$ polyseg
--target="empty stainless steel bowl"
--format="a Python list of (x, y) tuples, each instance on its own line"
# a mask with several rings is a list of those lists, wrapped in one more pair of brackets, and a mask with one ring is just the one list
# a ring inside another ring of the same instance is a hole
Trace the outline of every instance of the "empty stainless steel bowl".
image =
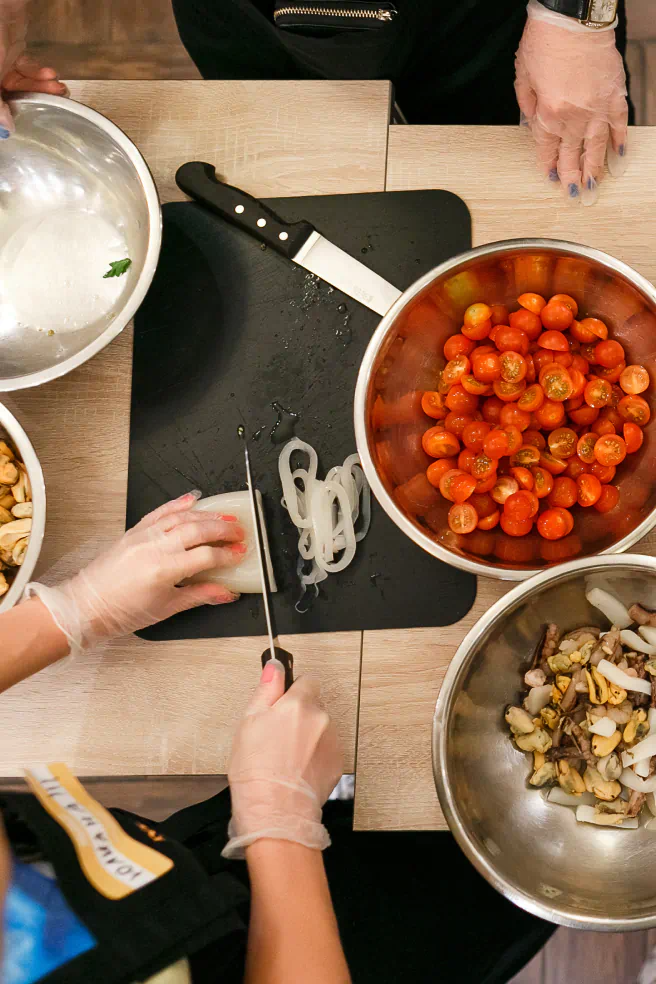
[[(155, 270), (161, 242), (161, 216), (155, 183), (140, 153), (121, 130), (98, 113), (72, 100), (41, 94), (25, 94), (11, 101), (17, 133), (0, 147), (0, 392), (36, 386), (67, 373), (99, 352), (124, 328), (145, 296)], [(104, 278), (112, 260), (131, 259), (131, 264), (124, 276)]]
[[(653, 389), (656, 382), (656, 291), (652, 284), (625, 264), (600, 251), (568, 242), (524, 239), (493, 243), (459, 255), (432, 270), (406, 290), (381, 322), (365, 352), (356, 387), (354, 419), (358, 451), (373, 492), (389, 516), (406, 535), (432, 555), (462, 569), (496, 578), (519, 581), (550, 565), (567, 559), (566, 548), (576, 546), (572, 538), (565, 546), (546, 542), (536, 534), (516, 539), (497, 530), (458, 537), (448, 529), (447, 514), (450, 504), (429, 487), (421, 502), (410, 503), (399, 487), (424, 473), (430, 460), (422, 450), (421, 434), (435, 422), (423, 414), (417, 398), (425, 389), (436, 389), (439, 370), (444, 366), (443, 347), (446, 338), (460, 330), (466, 306), (477, 300), (506, 304), (515, 311), (519, 294), (534, 290), (546, 296), (565, 291), (577, 300), (582, 316), (598, 316), (606, 322), (612, 335), (625, 346), (631, 361), (646, 365), (652, 378), (652, 393), (643, 393), (653, 405), (643, 448), (620, 465), (616, 479), (621, 494), (620, 505), (608, 516), (576, 506), (574, 534), (581, 538), (580, 556), (591, 556), (602, 551), (621, 552), (633, 545), (656, 524), (656, 438)], [(379, 399), (386, 412), (378, 414), (373, 410)], [(383, 416), (387, 422), (384, 428), (375, 425)]]
[(586, 582), (603, 587), (627, 604), (637, 601), (656, 609), (656, 559), (635, 554), (574, 561), (544, 572), (505, 595), (475, 625), (459, 647), (448, 670), (437, 703), (433, 731), (433, 763), (436, 786), (447, 821), (460, 846), (482, 875), (506, 897), (530, 912), (554, 922), (581, 929), (621, 931), (656, 927), (656, 830), (646, 830), (644, 817), (638, 830), (607, 829), (576, 821), (574, 810), (546, 803), (540, 790), (529, 786), (530, 758), (513, 746), (504, 719), (505, 707), (517, 700), (524, 674), (545, 623), (553, 620), (565, 631), (588, 623), (608, 627), (606, 619), (585, 600)]

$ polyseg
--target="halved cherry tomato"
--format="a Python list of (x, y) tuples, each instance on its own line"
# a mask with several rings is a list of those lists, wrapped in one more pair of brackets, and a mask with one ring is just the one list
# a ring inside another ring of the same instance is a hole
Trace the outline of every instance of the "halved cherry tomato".
[(577, 501), (577, 486), (575, 480), (565, 475), (555, 477), (553, 489), (548, 497), (549, 506), (556, 507), (571, 508)]
[[(482, 451), (474, 459), (471, 469), (472, 475), (477, 479), (486, 479), (496, 472), (497, 468), (497, 461), (491, 458)], [(476, 491), (481, 491), (478, 485)]]
[(622, 462), (626, 456), (627, 452), (626, 445), (623, 437), (616, 434), (607, 434), (599, 437), (594, 447), (594, 452), (596, 460), (601, 464), (607, 466), (616, 466)]
[(546, 399), (542, 404), (535, 412), (534, 416), (540, 428), (547, 430), (552, 430), (560, 426), (564, 423), (566, 415), (562, 402)]
[(636, 395), (643, 392), (648, 389), (650, 382), (649, 372), (642, 365), (633, 364), (626, 367), (620, 377), (619, 383), (622, 390), (627, 394)]
[(521, 431), (525, 431), (529, 426), (531, 419), (530, 414), (519, 409), (517, 403), (508, 403), (503, 406), (500, 415), (500, 423), (502, 427), (507, 427), (512, 426), (516, 427)]
[(524, 444), (513, 453), (510, 459), (510, 464), (512, 468), (517, 467), (522, 467), (527, 468), (538, 464), (540, 457), (540, 449), (531, 445)]
[(566, 536), (572, 531), (573, 525), (573, 519), (570, 513), (565, 508), (559, 507), (555, 507), (545, 511), (538, 519), (537, 524), (538, 531), (542, 537), (548, 540), (557, 540)]
[(540, 455), (539, 465), (547, 470), (553, 475), (559, 475), (563, 473), (567, 467), (567, 463), (556, 458), (547, 450), (543, 450)]
[(587, 381), (586, 377), (583, 372), (572, 365), (567, 371), (571, 381), (573, 389), (570, 399), (583, 395)]
[(623, 346), (618, 342), (614, 340), (605, 340), (598, 343), (595, 348), (595, 358), (597, 363), (602, 366), (608, 368), (614, 368), (624, 361), (625, 355)]
[(612, 482), (615, 476), (616, 470), (615, 466), (604, 466), (595, 460), (589, 467), (588, 471), (597, 477), (603, 485)]
[(432, 457), (437, 458), (445, 458), (458, 454), (460, 450), (460, 443), (458, 439), (455, 435), (450, 433), (443, 428), (437, 426), (428, 429), (424, 434), (422, 440), (422, 445), (425, 452)]
[(557, 428), (550, 432), (548, 439), (548, 443), (551, 454), (558, 459), (566, 459), (575, 454), (577, 447), (577, 435), (575, 431), (567, 427)]
[(422, 391), (411, 391), (396, 399), (388, 402), (383, 400), (381, 396), (377, 397), (372, 410), (372, 425), (375, 430), (382, 430), (399, 425), (414, 423), (420, 419), (423, 395)]
[(495, 337), (495, 345), (500, 352), (513, 351), (523, 354), (527, 354), (529, 347), (529, 339), (527, 334), (520, 328), (511, 326), (500, 326), (497, 331)]
[(599, 436), (595, 433), (591, 431), (584, 434), (579, 438), (576, 449), (576, 453), (581, 461), (589, 465), (596, 460), (594, 449)]
[(472, 476), (461, 470), (456, 468), (447, 471), (441, 476), (438, 487), (443, 497), (449, 501), (453, 502), (458, 501), (464, 501), (468, 496), (461, 499), (455, 498), (458, 490), (464, 491), (465, 486), (461, 485), (462, 479), (472, 479)]
[(584, 398), (587, 405), (595, 409), (599, 409), (608, 405), (612, 396), (611, 385), (606, 381), (595, 377), (587, 383), (584, 392)]
[(499, 523), (501, 512), (497, 509), (492, 513), (478, 520), (477, 527), (480, 530), (490, 530), (496, 527)]
[(436, 391), (426, 391), (421, 398), (421, 408), (425, 414), (434, 419), (445, 419), (449, 411), (444, 402), (444, 396)]
[(460, 384), (466, 392), (476, 396), (485, 396), (490, 395), (493, 391), (491, 385), (480, 381), (473, 375), (467, 374), (460, 377)]
[(533, 519), (520, 520), (502, 513), (500, 519), (500, 526), (507, 535), (515, 537), (521, 537), (531, 532), (533, 525)]
[(537, 515), (539, 507), (539, 501), (537, 496), (532, 491), (521, 489), (507, 498), (504, 504), (504, 514), (510, 518), (519, 520), (532, 519)]
[(488, 397), (490, 398), (485, 399), (481, 407), (482, 416), (484, 420), (494, 425), (499, 423), (501, 411), (505, 405), (505, 403), (495, 396)]
[(586, 359), (590, 367), (595, 364), (595, 350), (596, 346), (595, 342), (590, 344), (582, 345), (580, 351), (580, 355)]
[(624, 423), (622, 432), (626, 446), (627, 453), (634, 453), (641, 447), (644, 440), (644, 433), (638, 425), (632, 422)]
[(457, 384), (450, 388), (445, 398), (445, 404), (450, 410), (468, 413), (474, 412), (478, 406), (478, 398), (474, 395), (466, 392), (461, 385)]
[(603, 484), (600, 497), (594, 504), (594, 508), (601, 513), (605, 513), (610, 511), (618, 504), (620, 497), (620, 493), (618, 488), (613, 485)]
[(519, 484), (515, 479), (508, 475), (498, 477), (490, 493), (493, 500), (500, 504), (504, 504), (507, 498), (511, 495), (519, 491)]
[(553, 487), (554, 479), (552, 475), (546, 468), (540, 467), (532, 467), (531, 469), (534, 479), (534, 488), (533, 490), (539, 499), (543, 498), (549, 495)]
[(540, 370), (547, 364), (554, 362), (554, 353), (546, 349), (538, 348), (532, 355), (535, 367), (539, 375)]
[(584, 464), (578, 457), (573, 457), (568, 461), (566, 470), (564, 474), (573, 479), (576, 480), (580, 474), (585, 473), (592, 470), (592, 465), (589, 466)]
[(567, 294), (560, 293), (552, 296), (550, 299), (549, 303), (554, 303), (558, 302), (564, 304), (571, 309), (571, 310), (575, 319), (578, 314), (578, 304), (574, 298)]
[(572, 363), (571, 368), (580, 371), (584, 376), (588, 374), (589, 370), (589, 363), (580, 353), (574, 353), (572, 359)]
[(430, 464), (426, 472), (427, 477), (429, 481), (434, 487), (439, 488), (441, 477), (449, 471), (457, 468), (457, 459), (453, 457), (437, 459)]
[(598, 336), (596, 335), (580, 322), (575, 319), (570, 326), (570, 333), (573, 338), (582, 344), (589, 344), (594, 343), (598, 340)]
[(450, 361), (461, 355), (469, 357), (476, 345), (476, 342), (466, 337), (460, 333), (456, 333), (446, 340), (443, 350), (445, 358)]
[(474, 506), (480, 519), (488, 516), (497, 510), (497, 505), (492, 499), (490, 495), (486, 493), (480, 494), (475, 492), (468, 501)]
[(540, 383), (533, 383), (522, 393), (517, 402), (517, 406), (519, 410), (531, 413), (538, 409), (542, 404), (544, 400), (544, 392)]
[[(539, 314), (527, 310), (523, 308), (518, 311), (514, 312), (509, 316), (508, 323), (512, 329), (522, 331), (530, 342), (538, 338), (542, 330), (542, 325)], [(518, 348), (517, 351), (522, 351)]]
[(649, 405), (643, 397), (636, 395), (627, 395), (620, 400), (617, 408), (621, 417), (628, 422), (631, 422), (643, 427), (648, 423), (651, 415)]
[(462, 354), (449, 361), (444, 367), (442, 374), (442, 380), (445, 385), (451, 386), (459, 382), (461, 376), (469, 373), (471, 366), (470, 359), (466, 356)]
[(592, 426), (591, 431), (599, 436), (606, 434), (611, 434), (616, 433), (616, 427), (609, 418), (604, 416), (602, 412)]
[(587, 405), (582, 405), (579, 409), (569, 409), (569, 415), (571, 422), (578, 426), (584, 426), (589, 427), (595, 422), (599, 415), (600, 411)]
[(535, 383), (537, 376), (537, 372), (534, 361), (532, 353), (527, 353), (524, 357), (526, 361), (527, 367), (527, 371), (525, 377), (527, 384)]
[(550, 330), (564, 331), (570, 326), (574, 319), (572, 308), (563, 303), (552, 299), (540, 312), (540, 318), (545, 329)]
[(608, 328), (601, 320), (594, 318), (587, 318), (579, 322), (580, 327), (593, 335), (595, 339), (578, 339), (582, 342), (587, 341), (599, 340), (597, 339), (606, 340), (608, 337)]
[(573, 384), (571, 378), (567, 369), (555, 362), (545, 366), (540, 370), (539, 377), (539, 383), (542, 387), (546, 398), (550, 400), (562, 402), (571, 398), (573, 394)]
[(517, 427), (512, 425), (506, 428), (496, 428), (489, 431), (484, 440), (484, 451), (487, 456), (494, 459), (498, 459), (504, 456), (512, 454), (522, 445), (521, 433)]
[(540, 431), (536, 429), (531, 428), (523, 433), (523, 437), (524, 445), (530, 445), (538, 449), (542, 449), (546, 447), (546, 440)]
[[(618, 366), (611, 368), (607, 368), (601, 365), (596, 365), (594, 374), (610, 383), (617, 383), (621, 377), (622, 373), (626, 367), (626, 364), (623, 360)], [(599, 343), (603, 345), (607, 343)]]
[(544, 349), (554, 352), (569, 352), (569, 345), (567, 340), (561, 332), (556, 330), (548, 330), (543, 332), (537, 340), (538, 346)]
[(510, 474), (518, 483), (521, 491), (522, 489), (532, 491), (534, 484), (534, 479), (528, 467), (522, 466), (513, 466), (510, 470)]
[(475, 509), (470, 504), (463, 502), (464, 503), (455, 504), (449, 509), (448, 516), (448, 523), (451, 530), (458, 534), (468, 534), (475, 531), (478, 519)]
[(490, 383), (501, 376), (501, 362), (498, 353), (492, 351), (478, 355), (473, 354), (472, 359), (472, 372), (476, 379), (485, 383)]
[(554, 541), (546, 540), (542, 540), (540, 546), (540, 554), (543, 560), (549, 563), (560, 563), (569, 558), (574, 557), (580, 553), (582, 549), (582, 545), (580, 537), (576, 534), (571, 534), (559, 540)]
[(495, 304), (490, 305), (491, 311), (490, 319), (492, 323), (493, 327), (499, 325), (508, 325), (509, 312), (507, 306), (502, 304)]
[(594, 505), (598, 500), (601, 494), (601, 483), (595, 475), (586, 473), (579, 476), (576, 481), (577, 489), (577, 500), (579, 505), (583, 507), (588, 507)]
[(477, 341), (487, 338), (492, 328), (491, 320), (487, 320), (474, 325), (463, 324), (461, 331), (464, 336), (470, 339)]
[(476, 489), (476, 493), (479, 494), (490, 492), (494, 485), (497, 479), (497, 471), (493, 470), (488, 476), (477, 479)]
[(464, 314), (464, 324), (469, 327), (474, 327), (483, 323), (491, 319), (492, 310), (487, 304), (480, 302), (476, 302), (468, 307)]
[(465, 427), (470, 423), (474, 422), (475, 418), (472, 414), (450, 411), (444, 421), (444, 429), (455, 435), (459, 438), (461, 438)]
[[(462, 440), (466, 447), (471, 449), (477, 453), (483, 449), (484, 441), (488, 433), (491, 429), (491, 425), (484, 421), (472, 421), (467, 423), (462, 432)], [(445, 425), (448, 427), (448, 417)]]
[(457, 460), (457, 467), (461, 470), (471, 473), (471, 469), (476, 455), (476, 453), (469, 448), (465, 448), (460, 453)]
[(535, 314), (539, 315), (543, 308), (546, 306), (547, 302), (540, 294), (527, 292), (518, 297), (518, 302), (521, 307)]
[(521, 395), (526, 389), (526, 382), (522, 380), (518, 382), (508, 382), (502, 379), (496, 379), (493, 384), (493, 389), (496, 396), (504, 402), (512, 402), (518, 400)]
[[(567, 413), (578, 409), (584, 405), (583, 393), (578, 396), (572, 397), (568, 400), (564, 402), (564, 406)], [(587, 380), (584, 381), (587, 383)]]
[(501, 371), (501, 377), (504, 381), (514, 383), (520, 382), (526, 377), (527, 369), (527, 363), (524, 357), (518, 353), (513, 351), (505, 351), (500, 355)]

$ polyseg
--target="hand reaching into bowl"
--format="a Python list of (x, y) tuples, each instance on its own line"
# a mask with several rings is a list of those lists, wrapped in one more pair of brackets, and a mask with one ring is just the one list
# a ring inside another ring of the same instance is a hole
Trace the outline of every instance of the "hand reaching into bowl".
[(55, 95), (67, 95), (66, 86), (58, 80), (56, 69), (42, 66), (24, 52), (27, 21), (27, 0), (0, 0), (0, 78), (1, 82), (0, 103), (0, 140), (7, 139), (14, 131), (14, 124), (10, 109), (3, 97), (9, 93), (20, 91), (49, 93)]

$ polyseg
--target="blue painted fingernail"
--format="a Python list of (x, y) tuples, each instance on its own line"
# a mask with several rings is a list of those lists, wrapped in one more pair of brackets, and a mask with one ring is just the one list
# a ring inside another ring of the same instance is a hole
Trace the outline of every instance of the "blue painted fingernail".
[(587, 186), (588, 190), (593, 190), (596, 186), (596, 182), (594, 178), (590, 177), (589, 177), (587, 182)]
[(626, 149), (624, 144), (621, 144), (618, 151), (620, 157), (622, 157), (625, 155), (625, 151)]
[(10, 134), (10, 132), (6, 127), (2, 126), (0, 126), (0, 140), (3, 140), (9, 138)]
[(574, 183), (569, 183), (568, 189), (569, 197), (573, 198), (577, 198), (579, 195), (579, 189), (578, 185)]
[(528, 118), (526, 116), (523, 112), (520, 112), (520, 126), (528, 126), (529, 124)]
[(557, 168), (552, 168), (549, 172), (549, 180), (553, 182), (557, 182), (559, 179)]

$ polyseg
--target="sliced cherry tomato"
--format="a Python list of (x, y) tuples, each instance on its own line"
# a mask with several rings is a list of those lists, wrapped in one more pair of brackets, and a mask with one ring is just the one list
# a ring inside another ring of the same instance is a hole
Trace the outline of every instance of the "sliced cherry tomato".
[[(578, 409), (584, 405), (584, 401), (583, 394), (578, 396), (572, 397), (568, 400), (564, 402), (564, 407), (567, 413)], [(583, 381), (587, 384), (587, 380)]]
[(595, 341), (599, 339), (604, 340), (608, 339), (608, 328), (603, 322), (595, 318), (587, 318), (579, 322), (580, 327), (588, 331), (594, 336), (593, 339), (585, 339), (579, 338), (579, 341), (584, 342), (584, 341), (588, 342)]
[(645, 399), (638, 395), (627, 395), (620, 400), (617, 408), (620, 415), (625, 421), (634, 423), (643, 428), (648, 422), (651, 415), (649, 405)]
[(626, 367), (620, 376), (619, 383), (622, 390), (627, 394), (636, 395), (641, 393), (648, 389), (650, 382), (649, 372), (642, 365), (633, 364)]
[(559, 475), (563, 473), (567, 467), (567, 463), (556, 458), (547, 450), (543, 450), (540, 455), (540, 459), (539, 463), (540, 467), (544, 468), (553, 475)]
[(567, 369), (554, 362), (542, 368), (539, 374), (539, 383), (542, 387), (546, 398), (549, 400), (563, 402), (571, 398), (573, 394), (573, 384), (571, 378)]
[(509, 516), (504, 513), (501, 514), (500, 521), (501, 528), (507, 535), (515, 537), (521, 537), (531, 532), (533, 525), (533, 521), (531, 518), (523, 520)]
[(554, 352), (569, 352), (569, 345), (567, 340), (561, 332), (554, 330), (549, 330), (542, 333), (538, 340), (538, 345), (542, 348)]
[(518, 353), (513, 351), (507, 351), (502, 353), (500, 357), (501, 369), (501, 376), (502, 380), (512, 383), (517, 383), (525, 379), (527, 372), (527, 363), (524, 357)]
[(579, 475), (591, 470), (592, 466), (587, 466), (577, 457), (572, 457), (568, 461), (566, 470), (564, 474), (573, 479), (576, 480)]
[(516, 427), (521, 431), (525, 431), (529, 426), (531, 419), (530, 413), (528, 413), (519, 409), (517, 403), (508, 403), (504, 405), (500, 415), (500, 422), (502, 427), (507, 427), (512, 426)]
[(457, 459), (453, 457), (437, 459), (430, 464), (426, 472), (427, 477), (429, 481), (434, 487), (439, 488), (441, 477), (449, 471), (457, 468)]
[(594, 343), (598, 340), (598, 336), (596, 335), (580, 322), (575, 319), (570, 326), (569, 332), (573, 338), (582, 344), (589, 344)]
[(520, 489), (518, 492), (514, 493), (506, 499), (503, 511), (506, 516), (513, 519), (521, 520), (532, 519), (537, 515), (539, 507), (539, 501), (536, 495), (532, 491)]
[[(497, 471), (497, 461), (491, 458), (482, 451), (474, 459), (471, 470), (472, 475), (477, 479), (485, 480)], [(480, 492), (481, 488), (477, 486), (476, 491)]]
[(466, 479), (470, 479), (473, 477), (457, 468), (444, 472), (440, 479), (438, 487), (443, 497), (449, 501), (453, 502), (457, 501), (455, 494), (460, 486), (461, 480)]
[(582, 345), (580, 351), (580, 355), (585, 358), (590, 367), (595, 364), (595, 353), (596, 343)]
[(426, 415), (434, 419), (445, 419), (449, 411), (444, 402), (444, 396), (436, 391), (426, 391), (421, 398), (421, 408)]
[(519, 491), (519, 485), (515, 478), (508, 475), (498, 477), (490, 493), (492, 498), (496, 503), (503, 504), (509, 496)]
[(445, 366), (442, 373), (442, 380), (445, 385), (451, 386), (459, 382), (462, 376), (469, 373), (471, 366), (470, 359), (466, 356), (461, 354), (454, 359), (449, 361)]
[(500, 352), (511, 351), (517, 352), (523, 355), (529, 352), (529, 337), (523, 330), (518, 327), (510, 326), (499, 326), (495, 336), (495, 345)]
[(526, 309), (523, 308), (510, 314), (508, 321), (510, 327), (523, 331), (530, 341), (535, 341), (539, 336), (542, 330), (542, 324), (538, 313), (529, 311)]
[(457, 460), (457, 467), (461, 470), (471, 473), (471, 470), (476, 454), (472, 449), (464, 448), (460, 453)]
[(501, 376), (501, 361), (497, 352), (492, 351), (477, 355), (473, 354), (472, 361), (472, 372), (476, 379), (484, 383), (490, 383)]
[(490, 305), (491, 311), (490, 319), (492, 323), (493, 327), (499, 325), (508, 325), (509, 312), (507, 306), (502, 304), (495, 304)]
[(492, 385), (479, 381), (474, 375), (468, 374), (462, 376), (460, 379), (460, 384), (466, 392), (476, 396), (486, 396), (492, 394)]
[(540, 318), (545, 329), (550, 330), (564, 331), (570, 326), (574, 319), (574, 315), (571, 307), (559, 301), (552, 300), (540, 311)]
[(470, 504), (463, 502), (464, 503), (455, 504), (449, 509), (448, 516), (448, 523), (451, 530), (457, 534), (468, 534), (475, 531), (478, 519), (475, 509)]
[(594, 508), (601, 513), (605, 513), (611, 511), (618, 504), (620, 497), (620, 493), (618, 488), (612, 485), (603, 484), (600, 497), (594, 504)]
[(594, 448), (598, 439), (598, 435), (592, 431), (584, 433), (579, 439), (576, 448), (576, 452), (580, 460), (586, 464), (590, 464), (596, 460)]
[(468, 501), (474, 506), (480, 519), (488, 516), (497, 510), (497, 505), (488, 493), (480, 494), (475, 492)]
[(541, 406), (544, 401), (544, 392), (540, 383), (533, 383), (522, 393), (517, 402), (517, 406), (519, 410), (531, 413), (535, 411)]
[(497, 479), (497, 471), (493, 470), (488, 476), (477, 479), (476, 489), (476, 493), (479, 494), (490, 492), (494, 485)]
[(533, 354), (533, 359), (538, 375), (540, 371), (546, 364), (554, 362), (554, 353), (546, 349), (538, 348)]
[(575, 480), (565, 475), (555, 477), (553, 488), (548, 497), (548, 502), (550, 506), (555, 507), (571, 508), (577, 501), (577, 486)]
[(606, 381), (595, 377), (586, 384), (584, 392), (584, 398), (587, 405), (595, 409), (599, 409), (608, 405), (612, 397), (611, 385)]
[(559, 427), (564, 423), (566, 415), (564, 410), (563, 403), (546, 399), (542, 404), (535, 412), (534, 416), (540, 428), (547, 430), (552, 430)]
[[(626, 367), (626, 364), (623, 360), (619, 365), (613, 368), (609, 368), (599, 365), (595, 365), (595, 375), (605, 380), (610, 383), (617, 383), (621, 377), (622, 373)], [(599, 343), (603, 345), (607, 343)]]
[(567, 370), (573, 387), (572, 394), (570, 399), (583, 395), (587, 381), (586, 377), (583, 372), (576, 368), (573, 365)]
[(501, 411), (506, 404), (494, 395), (484, 400), (481, 409), (482, 415), (484, 420), (494, 425), (499, 423)]
[(604, 466), (595, 460), (589, 467), (588, 471), (597, 477), (603, 485), (612, 482), (615, 476), (616, 472), (615, 466)]
[(491, 352), (497, 353), (495, 346), (491, 343), (491, 339), (488, 338), (485, 344), (477, 345), (471, 355), (472, 364), (477, 359)]
[(577, 452), (577, 435), (575, 431), (567, 427), (557, 428), (550, 432), (548, 439), (548, 443), (551, 454), (558, 459), (567, 459)]
[(526, 382), (522, 380), (518, 382), (508, 382), (502, 379), (494, 380), (493, 387), (495, 395), (504, 402), (512, 402), (518, 400), (526, 388)]
[(598, 500), (601, 494), (601, 483), (595, 475), (586, 473), (579, 476), (576, 481), (577, 489), (577, 500), (579, 505), (583, 507), (588, 507), (594, 505)]
[(456, 333), (446, 340), (443, 351), (445, 358), (449, 361), (455, 359), (461, 355), (469, 357), (476, 346), (475, 341), (466, 337), (460, 333)]
[(539, 430), (531, 428), (523, 433), (523, 437), (524, 445), (530, 445), (538, 449), (544, 449), (546, 446), (546, 440)]
[(543, 308), (546, 306), (547, 302), (540, 294), (527, 292), (518, 297), (518, 302), (521, 307), (537, 315), (539, 315)]
[(644, 439), (644, 433), (638, 425), (632, 422), (628, 422), (623, 424), (623, 435), (626, 446), (627, 453), (634, 453), (642, 446)]
[(457, 437), (441, 427), (437, 426), (428, 429), (424, 434), (422, 440), (422, 445), (425, 452), (432, 457), (437, 458), (444, 458), (456, 455), (460, 452), (460, 443)]
[(491, 530), (497, 526), (499, 522), (501, 513), (498, 509), (492, 513), (478, 520), (477, 527), (480, 530)]
[(573, 362), (573, 355), (569, 352), (554, 352), (554, 362), (562, 366), (567, 369), (569, 369)]
[(532, 354), (530, 352), (524, 356), (527, 366), (527, 370), (525, 378), (528, 385), (535, 382), (537, 377), (537, 372)]
[(598, 343), (595, 348), (595, 358), (597, 363), (602, 366), (608, 368), (616, 368), (625, 358), (625, 354), (623, 346), (618, 342), (614, 340), (605, 340)]
[(600, 411), (587, 405), (582, 405), (579, 409), (569, 409), (569, 416), (572, 423), (578, 426), (582, 426), (589, 427), (595, 422), (599, 415)]
[(476, 420), (472, 414), (450, 411), (444, 421), (444, 429), (460, 438), (461, 438), (465, 427)]
[(551, 473), (546, 468), (540, 467), (532, 467), (531, 470), (534, 477), (534, 491), (539, 499), (543, 498), (549, 495), (553, 487), (554, 479)]
[(611, 434), (616, 433), (616, 427), (609, 418), (604, 416), (602, 412), (592, 426), (591, 431), (599, 436), (606, 434)]
[(480, 302), (469, 305), (464, 314), (464, 324), (469, 327), (475, 327), (491, 319), (492, 310), (487, 304)]
[(457, 384), (450, 388), (445, 398), (445, 404), (451, 410), (466, 413), (472, 413), (478, 408), (478, 398), (474, 395), (466, 392), (461, 385)]
[(547, 510), (540, 516), (537, 522), (538, 531), (542, 537), (548, 540), (558, 540), (569, 534), (573, 528), (573, 518), (566, 508), (556, 507)]
[(510, 470), (510, 474), (518, 483), (520, 489), (532, 491), (534, 484), (534, 479), (528, 467), (522, 466), (513, 466)]
[(572, 534), (556, 541), (542, 540), (540, 547), (540, 554), (543, 560), (549, 563), (559, 563), (576, 556), (582, 551), (582, 545), (580, 537), (576, 534)]
[(578, 304), (574, 298), (567, 294), (560, 293), (554, 295), (550, 298), (549, 303), (554, 303), (558, 302), (564, 304), (571, 309), (574, 318), (576, 318), (578, 314)]
[[(466, 447), (471, 449), (477, 453), (483, 449), (484, 441), (488, 433), (491, 429), (491, 425), (484, 421), (472, 421), (467, 423), (462, 432), (462, 440)], [(448, 417), (445, 425), (448, 427)]]
[(528, 468), (539, 463), (540, 455), (540, 449), (531, 445), (524, 444), (513, 453), (510, 459), (511, 468), (518, 467)]
[(506, 428), (496, 428), (489, 431), (485, 438), (483, 447), (486, 455), (491, 458), (496, 460), (507, 455), (512, 454), (522, 445), (522, 440), (521, 433), (517, 427), (513, 425)]
[(626, 445), (623, 437), (616, 434), (607, 434), (599, 437), (594, 447), (594, 452), (596, 460), (601, 464), (605, 466), (616, 466), (622, 462), (626, 456), (627, 452)]
[(464, 324), (461, 331), (464, 336), (475, 341), (480, 341), (488, 337), (489, 334), (492, 329), (492, 325), (490, 320), (487, 320), (475, 325), (470, 325)]

